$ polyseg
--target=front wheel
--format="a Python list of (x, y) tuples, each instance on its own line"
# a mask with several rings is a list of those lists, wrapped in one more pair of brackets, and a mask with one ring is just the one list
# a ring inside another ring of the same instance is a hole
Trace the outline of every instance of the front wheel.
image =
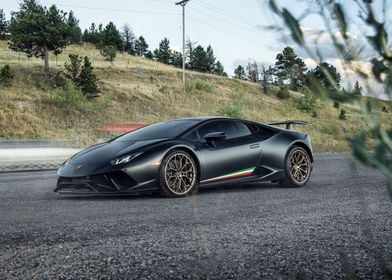
[(287, 156), (286, 161), (285, 169), (286, 176), (285, 180), (281, 181), (281, 185), (288, 187), (303, 187), (308, 181), (310, 177), (312, 167), (311, 166), (311, 162), (310, 157), (306, 150), (298, 146), (296, 146), (290, 150)]
[(197, 166), (194, 160), (190, 154), (182, 150), (173, 150), (166, 155), (163, 160), (161, 164), (160, 171), (160, 188), (162, 196), (171, 197), (182, 197), (187, 195), (192, 192), (197, 188), (198, 182), (198, 173)]

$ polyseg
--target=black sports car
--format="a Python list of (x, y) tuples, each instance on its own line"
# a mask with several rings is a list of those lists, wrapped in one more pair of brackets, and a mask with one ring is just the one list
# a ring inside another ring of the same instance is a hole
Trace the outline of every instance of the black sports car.
[[(58, 172), (59, 178), (55, 192), (64, 193), (89, 194), (93, 193), (106, 194), (126, 194), (158, 191), (163, 195), (169, 197), (182, 197), (194, 191), (199, 186), (216, 185), (224, 183), (243, 183), (265, 181), (278, 182), (287, 187), (300, 187), (306, 184), (311, 174), (313, 158), (310, 137), (306, 134), (290, 130), (291, 124), (307, 124), (301, 121), (289, 121), (272, 123), (267, 125), (245, 120), (220, 117), (193, 117), (166, 121), (152, 124), (127, 133), (103, 143), (94, 145), (76, 154), (59, 167)], [(286, 124), (286, 129), (275, 127), (282, 124)]]

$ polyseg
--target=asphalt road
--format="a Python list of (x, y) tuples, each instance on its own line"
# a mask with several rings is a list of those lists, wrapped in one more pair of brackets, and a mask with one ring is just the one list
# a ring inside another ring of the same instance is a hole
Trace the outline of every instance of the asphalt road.
[(378, 171), (352, 163), (351, 159), (336, 155), (317, 159), (310, 182), (305, 188), (289, 189), (270, 184), (260, 184), (202, 189), (197, 195), (181, 199), (165, 199), (155, 195), (119, 197), (63, 197), (52, 192), (56, 181), (55, 173), (51, 172), (0, 174), (0, 279), (79, 279), (83, 278), (106, 279), (278, 279), (331, 279), (348, 278), (387, 279), (386, 270), (392, 268), (392, 203), (387, 194), (385, 178)]

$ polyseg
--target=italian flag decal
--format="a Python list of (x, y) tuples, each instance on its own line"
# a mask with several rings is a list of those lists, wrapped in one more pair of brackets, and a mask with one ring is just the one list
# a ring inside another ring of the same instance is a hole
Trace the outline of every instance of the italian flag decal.
[(256, 167), (252, 167), (244, 169), (234, 172), (230, 173), (216, 177), (201, 181), (204, 183), (205, 182), (209, 182), (219, 180), (235, 178), (244, 176), (251, 175), (253, 172), (255, 168)]

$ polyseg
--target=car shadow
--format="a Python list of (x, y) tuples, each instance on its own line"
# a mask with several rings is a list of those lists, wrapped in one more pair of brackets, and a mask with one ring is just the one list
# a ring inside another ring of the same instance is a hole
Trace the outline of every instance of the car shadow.
[(214, 186), (200, 187), (198, 193), (200, 195), (217, 193), (246, 192), (251, 192), (263, 190), (268, 189), (274, 189), (285, 188), (276, 183), (272, 183), (262, 182), (260, 183), (256, 183), (238, 184), (234, 184), (220, 185)]
[[(260, 182), (262, 183), (233, 184), (220, 185), (212, 186), (200, 187), (195, 195), (202, 195), (200, 196), (209, 195), (220, 194), (224, 193), (247, 192), (253, 192), (260, 191), (268, 189), (280, 189), (285, 188), (275, 183)], [(160, 196), (159, 192), (154, 192), (152, 193), (128, 194), (120, 194), (122, 195), (114, 194), (82, 194), (62, 194), (56, 195), (56, 199), (63, 200), (131, 200), (158, 199), (168, 199)]]

